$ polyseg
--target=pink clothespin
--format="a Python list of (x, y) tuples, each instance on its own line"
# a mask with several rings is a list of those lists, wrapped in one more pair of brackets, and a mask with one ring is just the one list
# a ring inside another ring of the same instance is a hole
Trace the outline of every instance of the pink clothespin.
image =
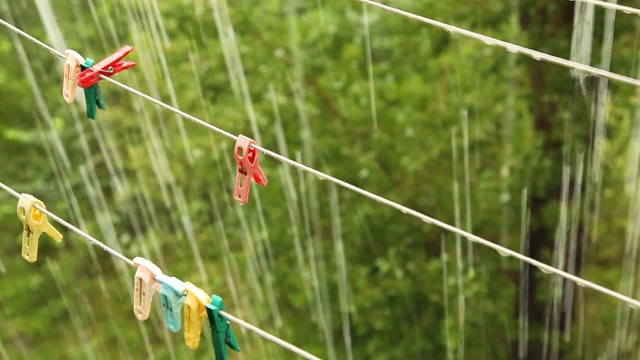
[(237, 174), (234, 192), (234, 199), (242, 204), (248, 203), (251, 181), (252, 178), (258, 185), (266, 186), (268, 181), (264, 173), (259, 164), (259, 151), (252, 145), (256, 145), (255, 141), (242, 135), (239, 135), (236, 143), (234, 152), (237, 165)]
[(78, 74), (78, 85), (83, 88), (87, 88), (98, 83), (100, 79), (99, 75), (110, 77), (136, 65), (136, 63), (132, 61), (119, 62), (135, 49), (128, 44), (110, 56), (91, 67)]
[(163, 273), (161, 269), (150, 261), (144, 258), (137, 257), (132, 260), (137, 269), (134, 279), (134, 315), (140, 320), (144, 320), (148, 319), (150, 311), (154, 293), (161, 288), (156, 280), (156, 276)]

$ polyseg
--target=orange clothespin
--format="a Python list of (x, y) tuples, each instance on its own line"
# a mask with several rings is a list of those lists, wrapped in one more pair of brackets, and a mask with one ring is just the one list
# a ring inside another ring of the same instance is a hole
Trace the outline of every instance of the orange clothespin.
[(57, 242), (61, 242), (63, 237), (48, 221), (47, 215), (39, 209), (35, 207), (36, 205), (43, 209), (46, 209), (44, 203), (31, 195), (27, 194), (21, 194), (17, 207), (17, 214), (23, 224), (22, 249), (22, 257), (32, 263), (37, 261), (39, 238), (44, 231)]
[(82, 72), (81, 65), (85, 63), (85, 59), (81, 55), (75, 51), (71, 50), (65, 50), (66, 60), (64, 69), (63, 96), (64, 100), (68, 103), (72, 103), (75, 99), (78, 82), (77, 76)]
[(198, 348), (201, 336), (201, 332), (204, 321), (207, 316), (206, 306), (210, 301), (210, 297), (206, 292), (194, 285), (185, 281), (184, 286), (186, 294), (186, 298), (184, 306), (184, 327), (185, 341), (188, 347), (194, 350)]
[(260, 166), (259, 161), (259, 151), (252, 145), (256, 145), (255, 141), (242, 135), (239, 135), (235, 146), (234, 153), (237, 164), (237, 174), (234, 192), (234, 199), (242, 204), (248, 203), (251, 182), (252, 178), (258, 185), (266, 186), (268, 182), (266, 176)]
[(163, 273), (161, 269), (150, 261), (144, 258), (137, 257), (133, 259), (133, 263), (137, 268), (134, 279), (134, 299), (133, 303), (135, 316), (140, 320), (146, 320), (149, 316), (154, 293), (160, 289), (155, 277)]

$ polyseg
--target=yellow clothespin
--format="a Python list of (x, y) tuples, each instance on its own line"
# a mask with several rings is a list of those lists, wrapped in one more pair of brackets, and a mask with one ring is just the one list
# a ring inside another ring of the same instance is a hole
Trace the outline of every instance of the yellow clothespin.
[(187, 295), (184, 306), (184, 327), (185, 341), (188, 347), (194, 350), (198, 348), (201, 336), (201, 330), (207, 314), (205, 305), (210, 303), (210, 297), (205, 291), (186, 281), (184, 284), (185, 291)]
[(160, 289), (158, 282), (156, 280), (157, 275), (163, 274), (161, 269), (150, 261), (144, 258), (137, 257), (133, 259), (133, 263), (137, 268), (134, 279), (134, 315), (140, 320), (146, 320), (149, 316), (154, 293)]
[(78, 82), (77, 76), (82, 72), (81, 65), (85, 63), (85, 59), (81, 55), (75, 51), (71, 50), (65, 50), (66, 61), (64, 68), (63, 97), (67, 103), (72, 103), (75, 99)]
[(38, 205), (41, 209), (46, 209), (44, 203), (31, 195), (27, 194), (21, 194), (17, 207), (17, 214), (23, 224), (22, 249), (22, 257), (32, 263), (37, 261), (39, 238), (44, 231), (57, 242), (61, 242), (63, 237), (48, 221), (47, 215), (34, 206)]

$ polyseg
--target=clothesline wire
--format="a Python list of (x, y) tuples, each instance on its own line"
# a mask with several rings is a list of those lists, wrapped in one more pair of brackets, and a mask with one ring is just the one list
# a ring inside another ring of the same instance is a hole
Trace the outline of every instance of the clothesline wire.
[[(230, 314), (225, 311), (219, 311), (223, 316), (229, 320), (281, 346), (290, 350), (307, 359), (314, 360), (320, 360), (320, 358), (281, 339), (265, 331), (260, 328)], [(135, 268), (136, 267), (132, 260), (128, 258), (121, 253), (96, 239), (90, 235), (56, 215), (52, 212), (36, 204), (34, 207), (41, 211), (49, 217), (88, 241), (93, 244), (101, 248), (110, 254), (123, 261), (127, 264)], [(0, 182), (0, 187), (13, 196), (19, 199), (22, 195), (4, 183)]]
[(635, 8), (627, 6), (619, 5), (615, 3), (608, 2), (596, 0), (569, 0), (575, 2), (582, 2), (596, 5), (604, 8), (616, 10), (628, 14), (640, 15), (640, 9)]
[[(237, 136), (193, 116), (139, 91), (136, 90), (128, 86), (101, 74), (99, 74), (100, 78), (116, 85), (128, 91), (144, 98), (147, 100), (152, 102), (157, 105), (173, 112), (183, 117), (229, 138), (233, 140), (237, 140)], [(62, 59), (66, 59), (65, 55), (33, 36), (0, 18), (0, 23), (11, 30), (47, 50), (51, 53)]]
[(589, 74), (629, 84), (640, 87), (640, 80), (569, 60), (518, 45), (454, 26), (406, 11), (373, 1), (369, 0), (355, 0), (371, 6), (372, 6), (418, 21), (443, 29), (453, 34), (460, 34), (483, 42), (488, 45), (501, 47), (512, 53), (520, 53), (527, 55), (535, 60), (548, 62)]
[[(536, 267), (545, 273), (554, 274), (575, 283), (580, 286), (587, 287), (626, 303), (634, 308), (640, 309), (640, 301), (539, 261), (444, 222), (431, 217), (393, 201), (322, 172), (306, 165), (302, 164), (261, 146), (253, 145), (257, 149), (277, 160), (314, 175), (320, 179), (328, 181), (421, 220), (463, 237), (471, 241), (495, 250), (503, 256), (510, 256)], [(504, 47), (515, 46), (518, 51), (526, 52), (548, 61), (612, 79), (640, 86), (640, 81), (556, 57), (468, 31), (429, 19), (368, 0), (356, 0), (387, 10), (444, 28), (449, 31), (461, 33), (484, 41), (487, 40)], [(129, 92), (142, 97), (164, 108), (232, 139), (237, 139), (237, 136), (232, 134), (139, 91), (110, 78), (101, 75), (102, 79), (122, 88)], [(20, 29), (0, 18), (0, 23), (20, 35), (41, 46), (59, 57), (64, 58), (64, 55)]]

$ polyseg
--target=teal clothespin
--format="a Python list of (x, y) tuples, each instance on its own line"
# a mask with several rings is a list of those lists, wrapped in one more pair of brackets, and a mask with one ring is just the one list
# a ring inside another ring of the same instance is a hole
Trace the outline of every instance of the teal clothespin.
[(161, 302), (163, 310), (166, 325), (169, 330), (175, 333), (180, 331), (181, 327), (181, 312), (185, 299), (185, 287), (182, 281), (174, 277), (170, 277), (163, 274), (156, 275), (156, 280), (162, 287), (160, 293)]
[(216, 295), (212, 295), (211, 299), (211, 303), (206, 305), (206, 307), (212, 335), (216, 360), (227, 360), (227, 346), (236, 351), (240, 352), (240, 347), (228, 320), (218, 312), (225, 310), (222, 298)]
[[(106, 111), (106, 104), (103, 97), (99, 83), (96, 84), (84, 89), (85, 95), (85, 99), (87, 115), (88, 118), (94, 120), (96, 119), (96, 107), (102, 109), (100, 110)], [(83, 71), (93, 66), (95, 62), (94, 59), (86, 58), (85, 63), (80, 65)]]

